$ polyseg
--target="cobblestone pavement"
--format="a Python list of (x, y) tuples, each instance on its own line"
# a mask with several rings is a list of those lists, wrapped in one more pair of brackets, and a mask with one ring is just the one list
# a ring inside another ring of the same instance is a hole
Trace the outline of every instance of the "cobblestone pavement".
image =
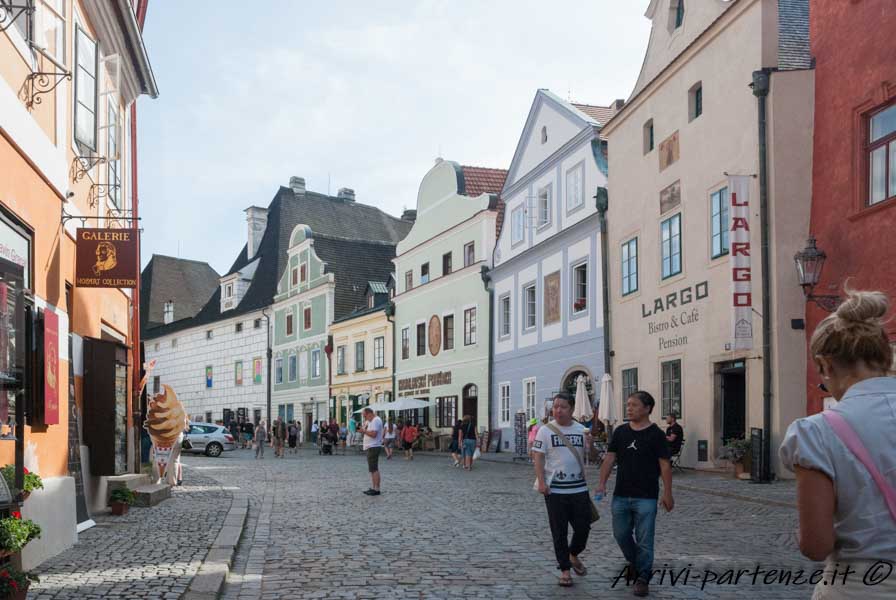
[[(381, 461), (384, 495), (372, 498), (361, 494), (369, 482), (363, 456), (323, 456), (305, 449), (297, 456), (255, 462), (249, 451), (238, 451), (214, 462), (197, 457), (186, 459), (198, 471), (220, 480), (226, 486), (240, 486), (250, 493), (249, 519), (223, 597), (229, 600), (300, 598), (571, 598), (631, 598), (631, 590), (614, 581), (624, 563), (612, 536), (608, 502), (601, 502), (603, 517), (594, 527), (583, 559), (590, 572), (570, 589), (559, 588), (543, 502), (532, 490), (533, 471), (523, 466), (481, 461), (471, 473), (450, 467), (450, 459), (435, 455), (419, 456), (415, 461)], [(673, 586), (668, 575), (652, 586), (651, 597), (667, 599), (802, 599), (811, 597), (810, 585), (762, 584), (763, 573), (752, 586), (752, 573), (743, 576), (739, 585), (709, 583), (701, 590), (704, 569), (711, 569), (722, 582), (725, 570), (818, 568), (801, 558), (795, 544), (796, 510), (788, 505), (794, 491), (789, 483), (758, 486), (690, 473), (676, 477), (683, 487), (676, 492), (676, 510), (658, 517), (655, 569), (669, 568), (682, 575)], [(774, 500), (770, 504), (748, 499), (765, 494)], [(715, 495), (733, 490), (745, 499)]]
[(44, 563), (37, 570), (41, 582), (30, 588), (28, 599), (48, 600), (125, 599), (151, 598), (156, 599), (179, 598), (187, 588), (221, 527), (221, 521), (231, 506), (232, 494), (215, 480), (194, 469), (187, 469), (184, 486), (173, 489), (172, 498), (150, 508), (131, 507), (128, 515), (122, 517), (102, 516), (95, 518), (97, 525), (81, 534), (75, 546)]

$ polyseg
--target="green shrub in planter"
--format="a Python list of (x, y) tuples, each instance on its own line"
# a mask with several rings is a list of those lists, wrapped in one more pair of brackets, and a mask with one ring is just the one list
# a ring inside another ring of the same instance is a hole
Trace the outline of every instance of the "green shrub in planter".
[(20, 551), (29, 542), (33, 539), (39, 538), (41, 534), (41, 527), (29, 519), (22, 519), (21, 512), (13, 511), (10, 516), (0, 519), (0, 550), (10, 553), (15, 553)]
[[(24, 473), (23, 492), (29, 493), (37, 489), (43, 489), (43, 485), (41, 477), (35, 473), (30, 472), (24, 468)], [(6, 481), (8, 487), (12, 490), (15, 486), (15, 466), (11, 464), (1, 467), (0, 472)]]
[(750, 439), (740, 438), (728, 438), (721, 449), (720, 458), (735, 463), (742, 463), (752, 448), (752, 443)]
[(136, 499), (136, 492), (127, 488), (118, 488), (113, 490), (110, 496), (110, 503), (117, 502), (128, 505), (133, 504)]

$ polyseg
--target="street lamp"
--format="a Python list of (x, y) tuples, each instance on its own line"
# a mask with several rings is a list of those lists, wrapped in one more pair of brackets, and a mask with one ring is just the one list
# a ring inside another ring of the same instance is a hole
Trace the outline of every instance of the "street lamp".
[(796, 253), (794, 257), (799, 283), (803, 290), (806, 299), (815, 302), (819, 307), (828, 312), (834, 312), (840, 303), (840, 297), (836, 295), (817, 295), (813, 294), (814, 287), (818, 284), (825, 261), (827, 257), (824, 251), (817, 248), (814, 236), (809, 236), (806, 247), (801, 251)]

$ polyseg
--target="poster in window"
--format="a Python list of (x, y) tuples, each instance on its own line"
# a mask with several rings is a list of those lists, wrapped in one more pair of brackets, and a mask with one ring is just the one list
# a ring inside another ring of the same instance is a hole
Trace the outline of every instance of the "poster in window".
[(236, 361), (235, 364), (234, 369), (235, 385), (243, 385), (243, 365), (242, 361)]
[(555, 272), (544, 276), (544, 324), (549, 325), (560, 321), (561, 292), (560, 271)]
[(47, 309), (44, 313), (44, 343), (45, 347), (44, 358), (44, 423), (48, 425), (59, 424), (59, 419), (59, 352), (58, 341), (59, 325), (58, 314)]
[(206, 384), (206, 388), (213, 388), (213, 366), (206, 366), (205, 370)]
[(253, 361), (253, 384), (262, 384), (262, 358), (254, 358)]

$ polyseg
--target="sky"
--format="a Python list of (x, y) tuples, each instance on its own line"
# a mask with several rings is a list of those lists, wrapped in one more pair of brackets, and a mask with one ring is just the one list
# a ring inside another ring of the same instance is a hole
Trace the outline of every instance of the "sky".
[(577, 102), (605, 105), (631, 94), (649, 37), (649, 20), (643, 16), (649, 0), (363, 0), (270, 0), (246, 3), (229, 0), (152, 0), (149, 6), (143, 35), (160, 92), (158, 99), (141, 98), (138, 103), (138, 151), (143, 264), (155, 253), (204, 261), (224, 275), (247, 239), (244, 208), (267, 205), (292, 176), (305, 177), (307, 189), (335, 195), (340, 187), (354, 188), (357, 200), (398, 216), (406, 208), (415, 208), (418, 186), (437, 156), (467, 165), (508, 168), (538, 87)]

